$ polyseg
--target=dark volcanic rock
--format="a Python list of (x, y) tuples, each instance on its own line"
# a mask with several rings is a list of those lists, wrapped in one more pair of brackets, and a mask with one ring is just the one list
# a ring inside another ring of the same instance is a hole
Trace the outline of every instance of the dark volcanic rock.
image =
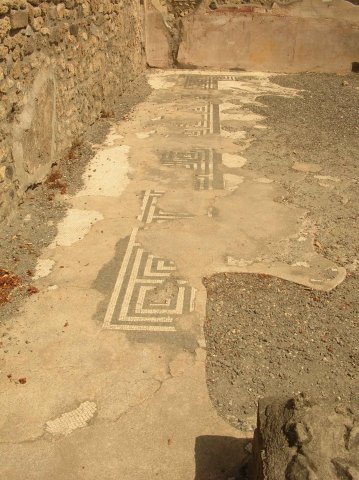
[(317, 404), (308, 399), (303, 394), (291, 399), (275, 398), (264, 399), (259, 402), (258, 415), (258, 423), (253, 443), (252, 480), (354, 480), (359, 478), (359, 444), (358, 437), (359, 419), (358, 412), (342, 405), (337, 407)]

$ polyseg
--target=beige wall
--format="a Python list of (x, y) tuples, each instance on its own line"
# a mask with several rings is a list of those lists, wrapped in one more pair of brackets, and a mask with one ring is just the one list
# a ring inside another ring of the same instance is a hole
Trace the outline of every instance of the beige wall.
[(129, 84), (143, 69), (142, 47), (141, 43), (142, 19), (139, 0), (69, 0), (57, 1), (25, 0), (0, 0), (0, 220), (15, 206), (18, 199), (27, 187), (42, 180), (53, 162), (58, 160), (91, 123), (102, 114), (112, 110), (113, 106)]
[[(345, 73), (350, 71), (352, 62), (359, 62), (359, 7), (344, 0), (304, 0), (281, 6), (274, 3), (271, 7), (238, 5), (234, 7), (223, 6), (211, 11), (208, 0), (198, 8), (178, 20), (176, 28), (180, 29), (178, 51), (175, 61), (180, 66), (208, 67), (219, 69), (232, 69), (261, 70), (277, 72), (296, 72), (311, 71)], [(157, 8), (148, 0), (146, 17), (152, 16), (152, 24), (156, 22), (156, 35), (152, 35), (152, 28), (149, 22), (147, 32), (147, 61), (152, 66), (162, 66), (168, 63), (168, 46), (164, 46), (168, 33), (173, 34), (173, 27), (168, 26), (168, 15)], [(157, 52), (157, 58), (150, 53)]]

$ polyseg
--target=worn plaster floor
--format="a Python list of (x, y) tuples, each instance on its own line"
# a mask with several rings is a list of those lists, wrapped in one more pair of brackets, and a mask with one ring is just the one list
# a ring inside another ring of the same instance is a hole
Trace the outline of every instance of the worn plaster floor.
[(217, 272), (256, 272), (267, 273), (320, 290), (330, 290), (345, 278), (345, 269), (316, 253), (304, 209), (275, 202), (282, 188), (269, 177), (247, 168), (246, 150), (257, 133), (266, 127), (264, 118), (250, 110), (262, 95), (296, 96), (298, 92), (271, 82), (270, 75), (258, 73), (168, 71), (148, 75), (153, 91), (148, 100), (138, 105), (127, 120), (113, 126), (105, 142), (94, 146), (95, 153), (84, 175), (84, 188), (70, 199), (71, 208), (59, 226), (56, 239), (43, 253), (37, 264), (36, 285), (41, 293), (30, 298), (13, 322), (13, 335), (26, 331), (30, 347), (21, 356), (11, 353), (1, 367), (3, 373), (11, 369), (11, 378), (1, 374), (0, 415), (1, 456), (0, 479), (120, 479), (207, 480), (237, 478), (239, 467), (246, 453), (244, 448), (253, 432), (253, 425), (241, 433), (219, 417), (209, 399), (205, 376), (206, 347), (202, 330), (206, 305), (206, 291), (201, 279)]

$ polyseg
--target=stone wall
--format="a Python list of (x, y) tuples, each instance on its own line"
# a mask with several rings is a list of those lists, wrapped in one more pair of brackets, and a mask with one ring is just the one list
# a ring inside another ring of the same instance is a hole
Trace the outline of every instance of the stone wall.
[(114, 104), (129, 85), (143, 70), (142, 45), (142, 8), (140, 0), (0, 0), (0, 222), (15, 205), (18, 199), (28, 187), (42, 181), (52, 164), (60, 159), (83, 132), (85, 128), (101, 116), (112, 110)]
[(173, 12), (164, 0), (146, 0), (146, 51), (148, 65), (155, 67), (169, 67), (174, 66), (196, 68), (257, 70), (275, 72), (304, 72), (309, 71), (339, 73), (351, 72), (352, 64), (359, 61), (359, 7), (345, 0), (252, 0), (203, 0), (194, 4), (188, 0), (181, 5), (174, 0), (167, 0), (178, 7)]

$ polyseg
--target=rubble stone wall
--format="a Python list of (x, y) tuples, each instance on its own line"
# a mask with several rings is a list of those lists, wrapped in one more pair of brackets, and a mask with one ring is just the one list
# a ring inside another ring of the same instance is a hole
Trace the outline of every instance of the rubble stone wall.
[(140, 0), (0, 0), (0, 221), (8, 214), (28, 187), (42, 181), (52, 164), (58, 161), (81, 135), (86, 127), (94, 122), (99, 116), (108, 114), (119, 97), (144, 68), (142, 52), (142, 8)]

